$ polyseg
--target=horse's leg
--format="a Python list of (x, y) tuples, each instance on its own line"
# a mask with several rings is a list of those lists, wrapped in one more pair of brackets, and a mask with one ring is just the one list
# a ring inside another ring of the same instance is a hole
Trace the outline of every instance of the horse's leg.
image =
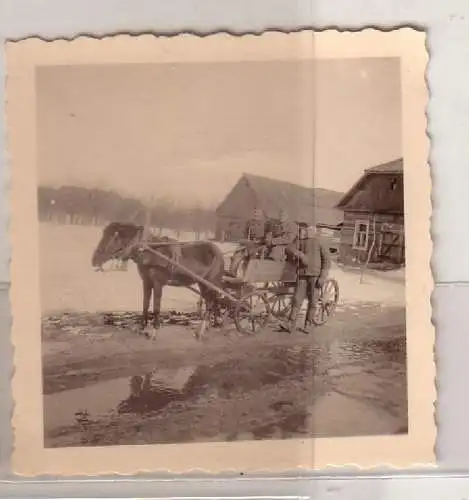
[(144, 330), (148, 324), (149, 314), (149, 310), (150, 302), (152, 291), (152, 282), (146, 278), (142, 278), (143, 288), (143, 313), (142, 326)]
[(162, 286), (158, 279), (154, 279), (153, 282), (153, 332), (152, 338), (156, 332), (156, 330), (160, 328), (161, 324), (160, 312), (161, 308), (162, 290)]
[(201, 316), (202, 314), (203, 308), (205, 300), (204, 299), (202, 286), (199, 284), (197, 284), (199, 290), (198, 303), (197, 311), (198, 311)]
[(212, 291), (201, 285), (201, 293), (206, 305), (206, 310), (202, 313), (200, 326), (195, 335), (197, 340), (202, 340), (206, 332), (210, 329), (212, 316), (216, 319), (218, 319), (219, 313), (218, 303), (216, 294)]
[(201, 283), (199, 285), (201, 296), (205, 303), (205, 310), (201, 310), (201, 315), (200, 319), (201, 321), (198, 329), (195, 333), (195, 338), (198, 340), (202, 340), (203, 336), (205, 335), (206, 331), (209, 326), (210, 316), (210, 301), (207, 292), (206, 288)]
[(209, 300), (210, 304), (210, 309), (212, 313), (212, 315), (214, 319), (214, 324), (219, 327), (221, 319), (220, 299), (217, 293), (211, 291)]

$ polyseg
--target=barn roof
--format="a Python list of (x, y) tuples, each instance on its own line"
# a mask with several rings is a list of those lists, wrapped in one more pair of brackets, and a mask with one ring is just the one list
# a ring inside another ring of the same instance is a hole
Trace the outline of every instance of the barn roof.
[[(403, 196), (400, 191), (385, 197), (373, 192), (372, 179), (391, 175), (403, 177), (403, 159), (400, 158), (395, 160), (372, 167), (364, 170), (363, 174), (346, 194), (342, 198), (337, 205), (337, 208), (342, 209), (353, 207), (356, 208), (367, 205), (372, 205), (376, 211), (390, 211), (399, 212), (403, 211)], [(376, 187), (378, 187), (375, 181)]]
[(242, 175), (256, 195), (259, 206), (268, 218), (275, 219), (279, 217), (282, 210), (286, 211), (291, 219), (301, 222), (314, 222), (332, 226), (338, 225), (343, 219), (343, 212), (335, 207), (343, 194), (334, 191), (318, 188), (310, 188), (287, 182), (252, 174), (245, 173)]
[(404, 159), (401, 158), (385, 163), (366, 169), (365, 170), (365, 174), (376, 173), (394, 173), (398, 174), (403, 173), (403, 160)]

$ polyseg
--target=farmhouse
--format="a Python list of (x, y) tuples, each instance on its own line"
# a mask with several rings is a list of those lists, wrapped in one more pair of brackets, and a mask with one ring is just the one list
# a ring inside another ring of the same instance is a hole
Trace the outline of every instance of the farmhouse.
[(309, 188), (298, 185), (269, 178), (246, 173), (242, 176), (216, 210), (217, 219), (216, 226), (216, 238), (220, 241), (236, 241), (248, 236), (248, 223), (256, 218), (261, 224), (266, 221), (277, 221), (283, 209), (288, 213), (289, 218), (297, 222), (315, 223), (325, 231), (336, 232), (342, 220), (342, 211), (335, 206), (344, 194), (333, 191), (319, 188)]
[(339, 259), (343, 262), (349, 264), (360, 262), (387, 262), (396, 265), (403, 265), (405, 260), (404, 209), (403, 172), (403, 159), (399, 159), (367, 169), (359, 179), (338, 203), (337, 208), (344, 211), (344, 220), (340, 235), (339, 252)]

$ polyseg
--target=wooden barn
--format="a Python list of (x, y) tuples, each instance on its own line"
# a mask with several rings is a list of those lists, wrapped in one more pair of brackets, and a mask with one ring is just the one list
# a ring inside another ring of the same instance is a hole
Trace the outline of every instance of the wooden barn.
[(342, 219), (342, 211), (336, 207), (338, 202), (344, 194), (333, 191), (319, 188), (312, 189), (291, 183), (251, 174), (243, 174), (239, 180), (216, 210), (217, 219), (216, 234), (216, 239), (220, 241), (237, 241), (243, 238), (249, 237), (249, 229), (253, 221), (263, 228), (266, 221), (277, 221), (283, 209), (288, 213), (289, 218), (297, 222), (316, 223), (323, 231), (333, 233), (338, 232)]
[(359, 179), (338, 203), (337, 208), (344, 211), (344, 220), (340, 235), (339, 252), (339, 260), (346, 264), (361, 263), (387, 263), (398, 266), (405, 265), (404, 201), (403, 159), (393, 161), (367, 169)]

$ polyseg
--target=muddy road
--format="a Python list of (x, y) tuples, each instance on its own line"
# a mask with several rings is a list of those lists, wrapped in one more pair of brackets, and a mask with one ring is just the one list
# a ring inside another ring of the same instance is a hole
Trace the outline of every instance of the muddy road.
[(253, 337), (241, 335), (233, 328), (211, 330), (204, 342), (197, 342), (192, 335), (196, 325), (186, 318), (163, 327), (153, 342), (137, 334), (124, 315), (121, 321), (109, 321), (106, 315), (79, 313), (43, 318), (43, 380), (45, 443), (46, 447), (86, 446), (256, 439), (280, 439), (313, 436), (342, 436), (403, 433), (407, 428), (405, 330), (405, 309), (369, 303), (343, 305), (325, 326), (318, 328), (310, 336), (300, 333), (289, 335), (270, 328)]

